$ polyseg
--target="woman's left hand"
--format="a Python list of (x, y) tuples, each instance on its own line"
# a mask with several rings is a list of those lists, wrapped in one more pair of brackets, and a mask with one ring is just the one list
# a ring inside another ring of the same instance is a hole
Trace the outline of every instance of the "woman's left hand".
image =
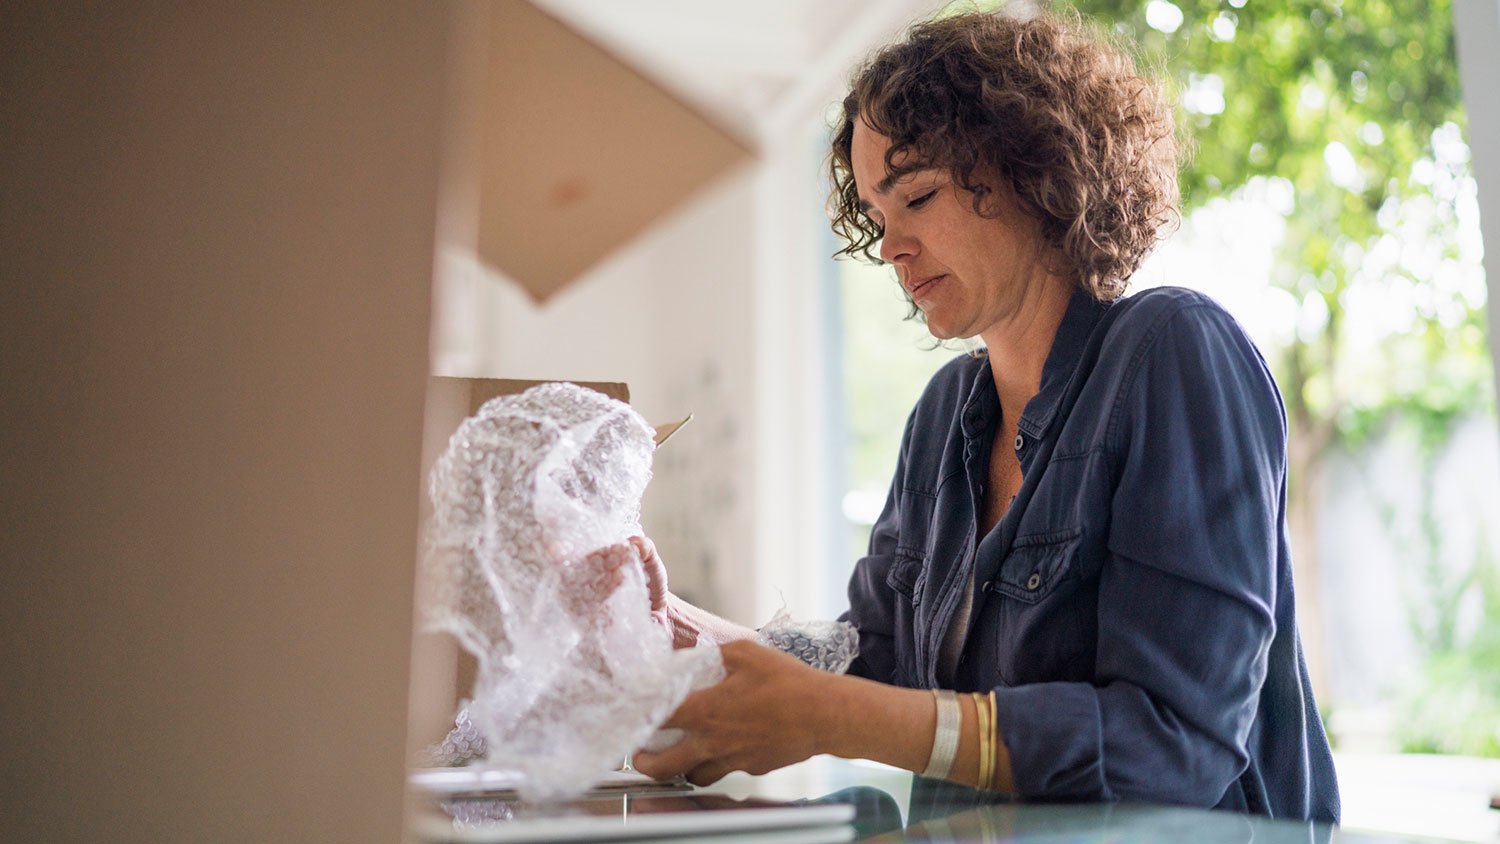
[(661, 559), (653, 542), (647, 536), (630, 536), (628, 541), (638, 554), (641, 567), (646, 578), (651, 611), (653, 618), (668, 630), (672, 629), (669, 599), (670, 595), (666, 567)]
[(664, 726), (685, 730), (686, 736), (676, 744), (658, 753), (638, 752), (633, 759), (634, 768), (660, 780), (684, 773), (689, 781), (699, 786), (714, 782), (733, 770), (762, 774), (826, 751), (827, 725), (840, 716), (833, 687), (842, 677), (818, 671), (789, 655), (749, 641), (725, 643), (720, 649), (727, 677), (718, 685), (690, 694)]

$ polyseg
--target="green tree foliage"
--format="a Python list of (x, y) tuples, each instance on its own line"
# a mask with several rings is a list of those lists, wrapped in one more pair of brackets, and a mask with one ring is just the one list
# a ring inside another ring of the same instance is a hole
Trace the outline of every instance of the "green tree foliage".
[[(1403, 696), (1397, 730), (1402, 747), (1409, 752), (1444, 753), (1500, 757), (1500, 569), (1482, 555), (1461, 580), (1446, 589), (1454, 604), (1446, 615), (1435, 613), (1414, 615), (1418, 635), (1430, 650), (1417, 682), (1412, 683)], [(1453, 623), (1460, 615), (1458, 605), (1466, 595), (1478, 596), (1477, 627), (1465, 637), (1459, 637)]]
[[(1403, 0), (1081, 0), (1073, 4), (1172, 80), (1194, 151), (1181, 176), (1185, 212), (1235, 192), (1256, 179), (1286, 179), (1295, 196), (1273, 283), (1291, 294), (1299, 306), (1299, 337), (1285, 349), (1270, 350), (1308, 460), (1336, 442), (1360, 441), (1398, 410), (1442, 436), (1453, 417), (1489, 405), (1490, 379), (1483, 329), (1482, 294), (1433, 277), (1432, 271), (1478, 260), (1461, 254), (1457, 209), (1469, 172), (1449, 2)], [(1346, 343), (1346, 308), (1352, 286), (1399, 286), (1414, 301), (1415, 320), (1386, 333), (1381, 364), (1389, 376), (1371, 381), (1372, 360)]]

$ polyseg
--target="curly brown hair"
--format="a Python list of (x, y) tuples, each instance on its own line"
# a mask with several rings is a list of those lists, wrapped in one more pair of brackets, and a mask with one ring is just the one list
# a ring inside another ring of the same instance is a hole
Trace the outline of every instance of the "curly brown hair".
[(957, 185), (972, 194), (976, 213), (984, 213), (990, 173), (1008, 179), (1022, 208), (1039, 221), (1041, 234), (1060, 266), (1053, 267), (1103, 302), (1122, 296), (1132, 274), (1177, 218), (1179, 147), (1168, 102), (1159, 85), (1139, 74), (1130, 56), (1084, 26), (1081, 20), (1044, 12), (1026, 20), (995, 13), (972, 12), (919, 23), (910, 29), (906, 39), (877, 51), (856, 73), (833, 136), (830, 158), (833, 228), (847, 243), (837, 254), (878, 261), (870, 252), (884, 230), (861, 209), (851, 162), (852, 132), (857, 119), (892, 141), (884, 159), (889, 172), (899, 175), (933, 167), (947, 168)]

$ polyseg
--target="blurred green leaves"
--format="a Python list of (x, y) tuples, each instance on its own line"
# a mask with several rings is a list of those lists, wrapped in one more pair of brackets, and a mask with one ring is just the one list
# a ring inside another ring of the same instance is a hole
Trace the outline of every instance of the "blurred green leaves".
[[(1396, 731), (1403, 751), (1500, 757), (1500, 569), (1482, 555), (1461, 579), (1444, 590), (1452, 605), (1435, 604), (1431, 613), (1414, 615), (1418, 638), (1426, 650), (1426, 659), (1419, 675), (1403, 695)], [(1455, 628), (1464, 597), (1473, 595), (1478, 597), (1477, 628), (1461, 636)]]
[[(1458, 210), (1471, 188), (1449, 1), (1390, 0), (1080, 0), (1056, 6), (1077, 8), (1171, 84), (1193, 152), (1181, 175), (1185, 213), (1261, 179), (1286, 179), (1294, 196), (1285, 238), (1278, 245), (1272, 283), (1292, 294), (1304, 312), (1296, 338), (1284, 349), (1269, 349), (1296, 429), (1317, 440), (1313, 455), (1338, 442), (1355, 446), (1396, 413), (1435, 425), (1439, 437), (1456, 415), (1491, 409), (1493, 388), (1484, 337), (1483, 286), (1453, 280), (1478, 273), (1478, 249), (1463, 244)], [(1379, 331), (1365, 319), (1351, 324), (1350, 300), (1377, 296), (1392, 286), (1409, 295), (1414, 319)]]

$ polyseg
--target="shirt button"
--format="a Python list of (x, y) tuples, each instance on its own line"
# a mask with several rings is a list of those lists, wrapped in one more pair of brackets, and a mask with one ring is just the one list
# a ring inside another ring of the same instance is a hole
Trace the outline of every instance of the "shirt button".
[(1026, 589), (1034, 591), (1041, 585), (1041, 578), (1038, 572), (1033, 572), (1028, 579), (1026, 583)]
[(985, 581), (981, 586), (981, 593), (988, 593), (992, 591), (994, 587), (993, 581)]
[(1023, 435), (1018, 433), (1014, 441), (1014, 446), (1016, 451), (1020, 451), (1024, 445), (1024, 439)]

